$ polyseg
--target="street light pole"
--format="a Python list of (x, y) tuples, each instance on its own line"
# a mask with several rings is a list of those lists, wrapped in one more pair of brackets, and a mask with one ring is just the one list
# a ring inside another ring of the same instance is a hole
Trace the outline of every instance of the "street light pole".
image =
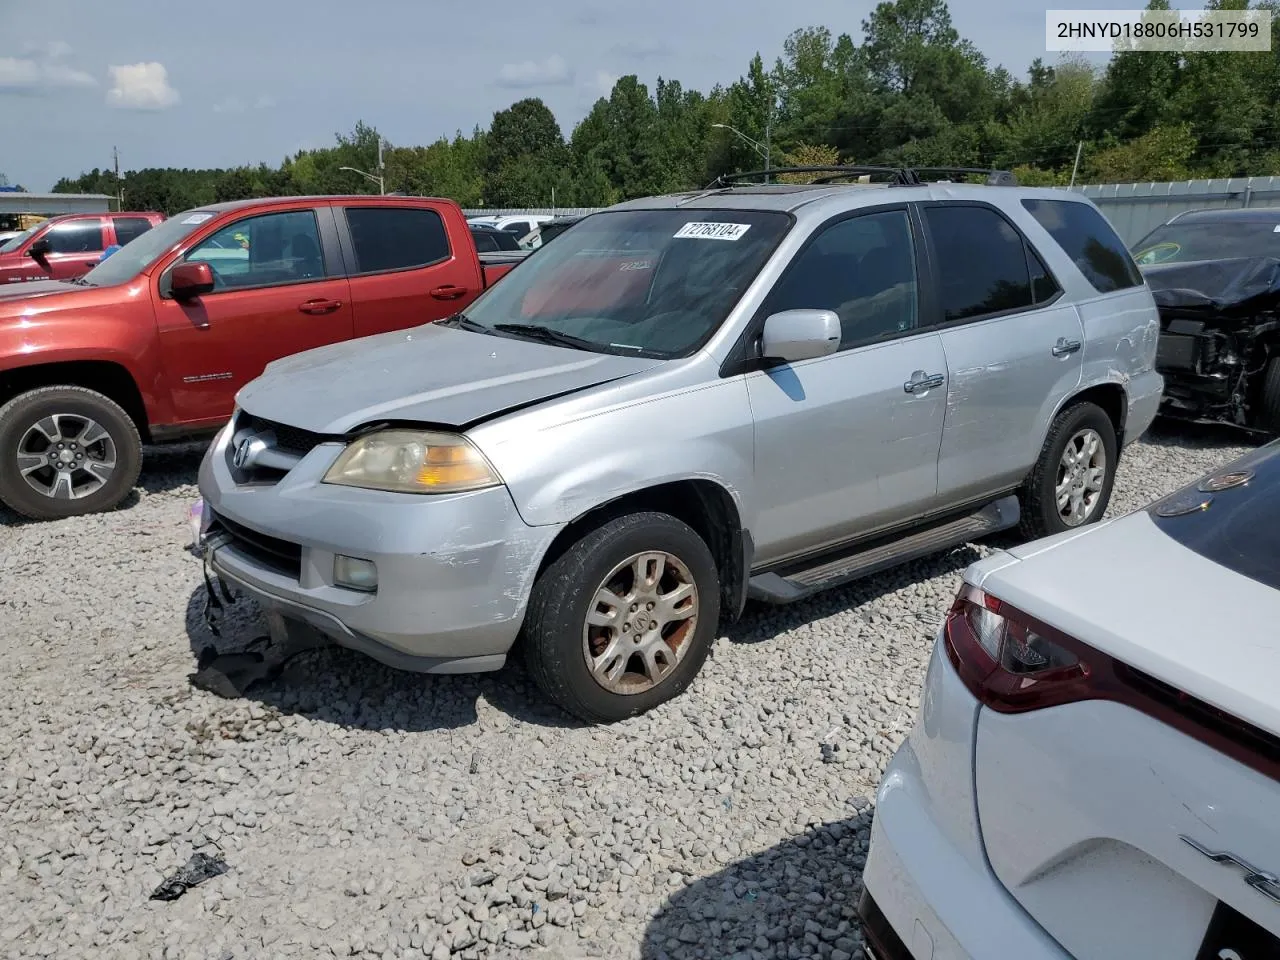
[(380, 195), (385, 195), (385, 189), (384, 178), (381, 176), (375, 176), (353, 167), (343, 166), (339, 170), (349, 171), (357, 174), (379, 185)]
[(766, 120), (766, 144), (764, 145), (746, 135), (736, 128), (726, 124), (718, 123), (712, 124), (713, 128), (725, 129), (735, 134), (754, 149), (764, 160), (766, 176), (771, 168), (771, 148), (769, 144), (771, 133), (771, 122)]

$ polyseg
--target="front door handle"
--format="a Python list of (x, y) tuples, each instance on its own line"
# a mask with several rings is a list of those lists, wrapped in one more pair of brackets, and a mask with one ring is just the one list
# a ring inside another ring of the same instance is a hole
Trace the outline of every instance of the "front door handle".
[(912, 379), (905, 382), (904, 387), (905, 392), (912, 394), (925, 391), (942, 386), (945, 382), (945, 376), (941, 374), (930, 375), (921, 369), (912, 373)]
[(343, 304), (341, 300), (323, 299), (312, 299), (304, 302), (297, 307), (302, 313), (317, 315), (331, 313), (341, 308)]
[(1065, 337), (1060, 337), (1052, 349), (1053, 356), (1058, 357), (1066, 356), (1080, 350), (1082, 345), (1080, 340), (1069, 339)]
[(431, 297), (441, 300), (454, 300), (466, 295), (468, 292), (468, 288), (450, 284), (446, 284), (432, 289), (429, 293)]

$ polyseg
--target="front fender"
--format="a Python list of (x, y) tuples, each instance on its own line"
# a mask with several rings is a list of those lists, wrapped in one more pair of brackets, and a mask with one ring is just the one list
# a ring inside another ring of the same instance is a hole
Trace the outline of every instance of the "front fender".
[(593, 509), (628, 494), (670, 482), (705, 479), (722, 487), (734, 500), (744, 527), (750, 529), (753, 517), (754, 429), (744, 381), (738, 377), (673, 391), (558, 424), (545, 424), (535, 430), (519, 416), (478, 428), (471, 435), (505, 481), (524, 521), (533, 526), (569, 523)]

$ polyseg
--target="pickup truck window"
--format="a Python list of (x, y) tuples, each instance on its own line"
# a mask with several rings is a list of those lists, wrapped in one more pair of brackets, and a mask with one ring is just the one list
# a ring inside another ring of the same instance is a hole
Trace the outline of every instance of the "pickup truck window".
[[(465, 320), (501, 334), (539, 339), (537, 330), (575, 338), (580, 348), (602, 352), (669, 358), (686, 355), (701, 346), (718, 328), (790, 228), (792, 218), (779, 212), (684, 209), (604, 212), (587, 218), (487, 291), (467, 311)], [(503, 332), (501, 326), (511, 324), (525, 328)]]
[(917, 284), (915, 252), (910, 219), (903, 209), (852, 217), (824, 228), (795, 259), (769, 298), (765, 313), (794, 309), (830, 309), (838, 314), (842, 327), (841, 350), (899, 334), (917, 326)]
[(200, 243), (185, 256), (186, 262), (207, 262), (213, 272), (215, 291), (287, 284), (324, 278), (326, 273), (321, 251), (319, 231), (314, 212), (310, 210), (296, 210), (250, 217), (233, 222)]
[(946, 322), (957, 322), (1001, 312), (1035, 305), (1027, 252), (1021, 234), (997, 212), (985, 206), (969, 205), (943, 205), (924, 208), (937, 260), (937, 272), (944, 315)]
[(424, 208), (350, 207), (345, 210), (357, 264), (357, 272), (361, 274), (419, 268), (447, 260), (451, 254), (446, 227), (437, 211)]
[(50, 252), (54, 254), (73, 254), (99, 252), (104, 250), (102, 219), (94, 218), (66, 222), (54, 225), (47, 234), (50, 245)]
[(151, 229), (151, 222), (143, 218), (117, 217), (112, 219), (115, 229), (117, 243), (124, 245)]
[(130, 281), (159, 257), (196, 231), (216, 214), (206, 211), (190, 210), (163, 221), (95, 267), (81, 278), (82, 282), (94, 286), (111, 286)]

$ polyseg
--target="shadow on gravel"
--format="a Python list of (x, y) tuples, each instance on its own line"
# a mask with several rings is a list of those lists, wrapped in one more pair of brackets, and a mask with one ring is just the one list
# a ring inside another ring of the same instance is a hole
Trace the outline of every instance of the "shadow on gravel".
[(867, 797), (857, 797), (851, 802), (857, 814), (848, 820), (819, 825), (764, 852), (732, 864), (720, 872), (697, 881), (676, 893), (658, 910), (645, 931), (640, 954), (644, 960), (726, 960), (732, 958), (813, 956), (863, 958), (860, 927), (855, 908), (862, 889), (861, 872), (865, 862), (873, 810)]
[[(774, 606), (756, 601), (749, 601), (742, 618), (727, 629), (727, 638), (736, 643), (757, 643), (766, 642), (803, 624), (848, 612), (859, 611), (868, 622), (882, 616), (874, 608), (875, 602), (890, 593), (936, 577), (959, 573), (981, 557), (973, 545), (965, 544), (944, 553), (932, 555), (883, 572), (874, 576), (817, 594), (808, 599), (783, 606)], [(932, 633), (945, 610), (929, 611), (930, 620), (920, 622)]]
[[(515, 656), (501, 672), (470, 675), (424, 675), (395, 670), (357, 652), (333, 645), (300, 654), (286, 663), (280, 675), (250, 687), (242, 697), (287, 714), (303, 715), (312, 720), (373, 731), (422, 732), (459, 728), (478, 722), (477, 702), (482, 698), (514, 721), (561, 729), (585, 727), (546, 701)], [(186, 628), (193, 655), (193, 671), (201, 652), (212, 645), (221, 653), (240, 651), (267, 630), (254, 604), (240, 599), (228, 608), (219, 623), (220, 638), (214, 637), (204, 620), (204, 586), (192, 592), (187, 605)]]
[(1208, 450), (1232, 447), (1257, 447), (1268, 439), (1263, 435), (1227, 424), (1199, 423), (1161, 417), (1156, 420), (1141, 438), (1142, 442), (1154, 446), (1192, 446)]

